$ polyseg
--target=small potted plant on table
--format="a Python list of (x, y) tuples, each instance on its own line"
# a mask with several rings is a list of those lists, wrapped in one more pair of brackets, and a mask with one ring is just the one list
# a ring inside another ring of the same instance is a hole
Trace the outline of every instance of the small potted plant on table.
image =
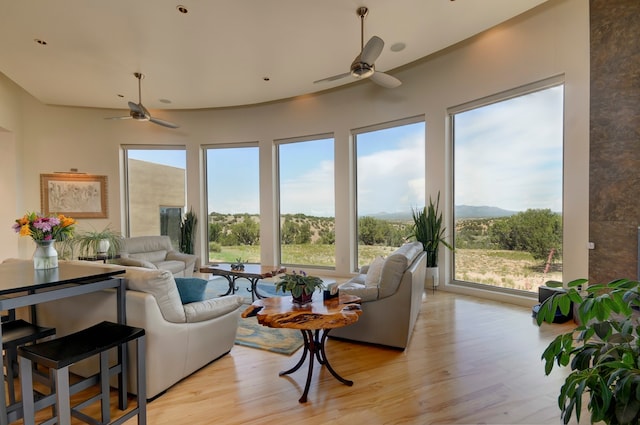
[(121, 245), (122, 237), (120, 233), (113, 230), (107, 226), (102, 231), (85, 231), (74, 237), (73, 242), (78, 247), (80, 256), (86, 257), (99, 256), (103, 256), (106, 258), (115, 257), (119, 250)]
[(324, 288), (324, 281), (319, 277), (307, 275), (303, 270), (298, 273), (294, 271), (290, 274), (284, 274), (276, 284), (276, 291), (281, 291), (283, 292), (290, 291), (293, 299), (293, 303), (299, 306), (304, 306), (310, 304), (312, 300), (312, 296), (316, 289), (320, 288)]

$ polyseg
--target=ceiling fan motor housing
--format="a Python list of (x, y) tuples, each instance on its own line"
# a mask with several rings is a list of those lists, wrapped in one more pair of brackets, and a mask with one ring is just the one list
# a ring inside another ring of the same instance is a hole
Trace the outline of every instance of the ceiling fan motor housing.
[(351, 75), (356, 78), (366, 78), (371, 76), (375, 71), (373, 66), (363, 62), (354, 62), (351, 67)]

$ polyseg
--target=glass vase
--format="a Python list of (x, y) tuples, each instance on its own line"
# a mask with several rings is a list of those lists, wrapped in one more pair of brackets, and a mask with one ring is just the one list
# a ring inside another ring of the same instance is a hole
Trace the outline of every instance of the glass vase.
[(58, 254), (55, 248), (55, 240), (44, 240), (40, 241), (34, 241), (36, 244), (36, 248), (33, 257), (34, 269), (39, 270), (57, 268), (58, 266)]

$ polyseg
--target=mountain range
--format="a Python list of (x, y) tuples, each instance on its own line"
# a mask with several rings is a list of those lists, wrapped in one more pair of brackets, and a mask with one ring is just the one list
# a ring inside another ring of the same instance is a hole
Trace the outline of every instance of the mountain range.
[[(511, 211), (499, 208), (500, 207), (484, 206), (457, 205), (455, 208), (455, 219), (474, 218), (486, 218), (507, 217), (515, 214), (519, 211)], [(408, 221), (412, 220), (411, 212), (406, 213), (402, 212), (391, 213), (381, 212), (382, 213), (366, 214), (368, 216), (383, 220), (392, 221)]]

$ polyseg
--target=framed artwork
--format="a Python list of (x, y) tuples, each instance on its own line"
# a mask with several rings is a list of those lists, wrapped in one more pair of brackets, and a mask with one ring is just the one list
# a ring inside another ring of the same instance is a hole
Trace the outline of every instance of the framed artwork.
[(52, 174), (40, 174), (41, 206), (43, 214), (63, 214), (75, 218), (107, 218), (107, 176), (102, 176), (77, 173), (56, 173)]

